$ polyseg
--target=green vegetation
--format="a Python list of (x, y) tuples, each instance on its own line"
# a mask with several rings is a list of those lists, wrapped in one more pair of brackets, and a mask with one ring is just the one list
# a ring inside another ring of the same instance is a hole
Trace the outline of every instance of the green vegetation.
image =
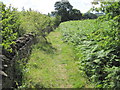
[(75, 46), (76, 54), (76, 55), (79, 61), (78, 61), (80, 65), (79, 66), (81, 70), (85, 71), (86, 75), (91, 78), (89, 80), (95, 83), (96, 83), (96, 87), (99, 88), (119, 88), (120, 83), (119, 79), (120, 77), (119, 73), (120, 69), (119, 64), (120, 66), (119, 52), (120, 54), (119, 49), (118, 40), (115, 40), (119, 37), (114, 34), (117, 34), (116, 29), (114, 31), (111, 25), (114, 22), (112, 21), (108, 21), (100, 22), (96, 20), (85, 20), (83, 21), (73, 21), (62, 23), (59, 28), (59, 29), (63, 34), (63, 40), (66, 42), (73, 43), (71, 44)]
[(99, 8), (95, 8), (95, 10), (104, 12), (105, 14), (104, 16), (100, 17), (96, 20), (90, 20), (67, 22), (61, 24), (59, 28), (59, 29), (63, 34), (63, 39), (64, 41), (72, 44), (73, 45), (74, 45), (76, 52), (76, 57), (78, 58), (79, 62), (79, 66), (81, 70), (85, 71), (86, 74), (92, 82), (96, 83), (96, 88), (120, 88), (120, 47), (120, 39), (119, 35), (120, 31), (120, 16), (119, 14), (120, 2), (101, 2), (101, 7)]
[(19, 33), (21, 34), (21, 36), (26, 33), (33, 32), (35, 34), (43, 36), (48, 34), (49, 32), (53, 30), (55, 25), (55, 21), (56, 19), (54, 17), (52, 18), (46, 15), (44, 15), (36, 11), (34, 11), (30, 9), (31, 10), (27, 11), (24, 10), (18, 13), (20, 14), (19, 17), (19, 18), (21, 22)]
[(11, 52), (13, 50), (10, 48), (10, 44), (14, 44), (14, 41), (12, 40), (14, 40), (18, 37), (18, 33), (16, 32), (18, 32), (19, 24), (20, 24), (18, 20), (18, 16), (16, 15), (16, 11), (17, 12), (15, 8), (11, 7), (12, 6), (6, 7), (1, 1), (0, 4), (1, 2), (2, 14), (2, 21), (1, 19), (0, 23), (2, 23), (2, 27), (0, 27), (2, 30), (0, 30), (0, 34), (2, 35), (2, 45), (4, 49), (6, 49)]
[(70, 45), (68, 45), (61, 40), (61, 33), (57, 31), (50, 33), (47, 38), (48, 42), (45, 42), (43, 37), (43, 39), (40, 38), (40, 39), (39, 43), (32, 47), (34, 48), (31, 55), (27, 65), (26, 64), (26, 68), (24, 71), (24, 79), (23, 83), (24, 83), (22, 87), (21, 88), (57, 88), (82, 88), (84, 87), (89, 88), (93, 86), (89, 83), (88, 84), (88, 80), (83, 77), (84, 74), (83, 73), (79, 71), (78, 64), (74, 62), (76, 62), (76, 57), (75, 59), (74, 54), (73, 47)]
[(86, 13), (84, 13), (82, 18), (85, 19), (95, 19), (99, 17), (95, 14), (88, 12)]
[[(8, 54), (5, 53), (8, 53), (12, 55), (11, 52), (15, 51), (16, 55), (17, 53), (17, 51), (16, 50), (12, 50), (11, 46), (14, 44), (16, 44), (15, 41), (18, 37), (23, 36), (23, 34), (27, 34), (31, 32), (32, 33), (36, 35), (37, 36), (36, 38), (40, 36), (42, 39), (43, 37), (45, 41), (46, 39), (45, 35), (46, 37), (52, 30), (53, 32), (53, 30), (59, 22), (59, 18), (51, 17), (50, 17), (46, 15), (44, 15), (36, 11), (30, 9), (29, 11), (24, 11), (26, 10), (21, 11), (17, 11), (17, 9), (16, 9), (11, 6), (7, 7), (2, 3), (1, 2), (2, 10), (2, 21), (1, 19), (0, 23), (2, 23), (2, 31), (1, 29), (0, 34), (2, 34), (2, 54), (9, 58)], [(21, 84), (21, 80), (22, 82), (21, 78), (23, 74), (22, 70), (24, 70), (25, 66), (25, 61), (27, 61), (28, 57), (27, 57), (22, 60), (18, 61), (18, 60), (15, 61), (15, 65), (14, 65), (16, 69), (15, 73), (18, 73), (15, 79), (14, 80), (14, 81), (16, 85), (12, 86), (14, 87), (22, 85)], [(9, 61), (5, 61), (3, 62), (7, 62)], [(20, 78), (16, 78), (18, 77), (20, 76)]]
[(2, 3), (1, 2), (2, 10), (2, 21), (1, 19), (0, 23), (2, 23), (2, 30), (0, 31), (2, 35), (2, 45), (4, 49), (3, 52), (4, 50), (11, 51), (12, 51), (10, 46), (11, 44), (15, 44), (14, 39), (15, 41), (18, 37), (23, 36), (23, 34), (29, 33), (32, 32), (34, 34), (40, 35), (44, 37), (55, 28), (55, 26), (59, 24), (59, 18), (54, 17), (50, 17), (46, 15), (44, 15), (36, 11), (29, 9), (31, 10), (27, 11), (24, 10), (20, 12), (15, 9), (15, 8), (11, 6), (7, 7)]
[[(112, 88), (117, 89), (115, 88), (120, 88), (120, 13), (120, 2), (101, 2), (101, 8), (93, 8), (93, 10), (102, 11), (105, 15), (98, 18), (99, 19), (91, 20), (69, 21), (70, 17), (78, 16), (79, 11), (72, 8), (69, 2), (63, 2), (64, 0), (60, 2), (56, 2), (55, 6), (58, 11), (57, 14), (61, 16), (51, 17), (32, 10), (26, 11), (24, 10), (20, 12), (13, 8), (11, 6), (7, 8), (3, 3), (2, 6), (2, 22), (2, 29), (1, 31), (3, 39), (2, 42), (3, 49), (10, 51), (12, 51), (10, 47), (11, 44), (15, 44), (13, 41), (24, 34), (31, 32), (37, 36), (37, 43), (32, 47), (33, 49), (31, 55), (28, 59), (28, 63), (26, 65), (21, 62), (18, 62), (18, 70), (18, 74), (20, 70), (23, 76), (22, 81), (23, 79), (21, 87), (17, 81), (19, 88)], [(91, 18), (93, 14), (88, 13), (86, 16), (87, 17), (91, 14), (90, 16)], [(60, 21), (68, 21), (68, 22), (61, 23), (59, 26)], [(59, 25), (55, 32), (53, 29)], [(70, 20), (76, 20), (75, 18)], [(63, 3), (64, 5), (60, 8)], [(92, 4), (96, 4), (95, 2)]]
[(73, 7), (69, 2), (68, 0), (60, 0), (62, 1), (57, 1), (54, 6), (55, 7), (55, 11), (51, 13), (55, 16), (60, 16), (61, 18), (61, 22), (72, 20), (78, 20), (82, 19), (82, 14), (79, 10), (75, 9), (73, 9)]

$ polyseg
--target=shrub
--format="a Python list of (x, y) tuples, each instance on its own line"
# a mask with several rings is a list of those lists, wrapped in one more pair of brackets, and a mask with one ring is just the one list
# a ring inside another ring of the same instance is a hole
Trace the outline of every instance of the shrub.
[(5, 5), (2, 3), (1, 2), (2, 8), (2, 21), (1, 19), (0, 23), (2, 23), (2, 30), (0, 32), (2, 35), (2, 43), (3, 49), (5, 49), (9, 51), (13, 51), (12, 50), (10, 47), (11, 44), (15, 44), (14, 43), (13, 39), (14, 41), (18, 36), (18, 32), (19, 28), (18, 30), (20, 23), (18, 19), (18, 15), (16, 14), (17, 12), (18, 11), (14, 8), (10, 6), (9, 7), (5, 7), (7, 6)]
[(62, 31), (63, 35), (63, 40), (67, 42), (72, 43), (75, 47), (76, 53), (76, 57), (78, 58), (81, 70), (85, 71), (86, 74), (92, 82), (96, 83), (96, 88), (120, 88), (120, 70), (119, 72), (120, 66), (120, 45), (120, 39), (118, 33), (119, 33), (118, 26), (118, 22), (117, 24), (115, 20), (118, 20), (119, 17), (118, 16), (113, 20), (105, 21), (95, 20), (91, 20), (77, 21), (62, 23), (59, 28)]

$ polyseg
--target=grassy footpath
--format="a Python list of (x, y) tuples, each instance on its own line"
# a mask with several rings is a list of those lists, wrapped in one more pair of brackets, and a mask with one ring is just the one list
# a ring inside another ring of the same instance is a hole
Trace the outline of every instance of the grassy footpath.
[(48, 42), (47, 43), (41, 40), (41, 43), (39, 43), (36, 45), (35, 45), (27, 65), (27, 67), (24, 72), (24, 85), (21, 87), (26, 87), (39, 88), (43, 87), (44, 88), (80, 88), (84, 87), (89, 88), (94, 87), (86, 81), (88, 80), (84, 78), (83, 77), (79, 70), (77, 63), (75, 62), (75, 58), (74, 51), (72, 46), (65, 43), (61, 40), (62, 37), (60, 32), (56, 31), (53, 32), (51, 32), (47, 38)]

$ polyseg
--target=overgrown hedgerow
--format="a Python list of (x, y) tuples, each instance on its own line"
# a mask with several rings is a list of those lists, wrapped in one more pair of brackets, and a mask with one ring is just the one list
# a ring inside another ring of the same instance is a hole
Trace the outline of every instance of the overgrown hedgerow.
[(64, 41), (72, 43), (75, 47), (76, 52), (76, 56), (78, 59), (79, 64), (81, 70), (85, 71), (86, 74), (92, 82), (96, 83), (96, 88), (120, 88), (120, 51), (119, 46), (119, 36), (117, 35), (118, 31), (119, 30), (114, 27), (113, 26), (113, 22), (115, 25), (115, 21), (113, 20), (105, 21), (101, 22), (100, 20), (83, 20), (85, 21), (80, 21), (66, 22), (61, 24), (59, 28), (62, 31), (63, 35), (63, 39)]

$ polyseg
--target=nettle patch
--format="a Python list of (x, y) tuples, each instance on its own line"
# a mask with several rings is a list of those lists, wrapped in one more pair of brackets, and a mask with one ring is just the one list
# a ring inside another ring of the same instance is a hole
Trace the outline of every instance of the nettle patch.
[(120, 58), (119, 37), (118, 33), (119, 31), (117, 28), (119, 27), (115, 25), (117, 21), (113, 20), (106, 21), (94, 20), (84, 20), (86, 21), (81, 21), (69, 22), (61, 24), (59, 28), (62, 31), (63, 35), (63, 40), (66, 42), (72, 43), (75, 47), (76, 52), (76, 56), (79, 60), (79, 65), (81, 70), (85, 71), (86, 74), (92, 82), (96, 83), (96, 88), (119, 88), (120, 86)]

